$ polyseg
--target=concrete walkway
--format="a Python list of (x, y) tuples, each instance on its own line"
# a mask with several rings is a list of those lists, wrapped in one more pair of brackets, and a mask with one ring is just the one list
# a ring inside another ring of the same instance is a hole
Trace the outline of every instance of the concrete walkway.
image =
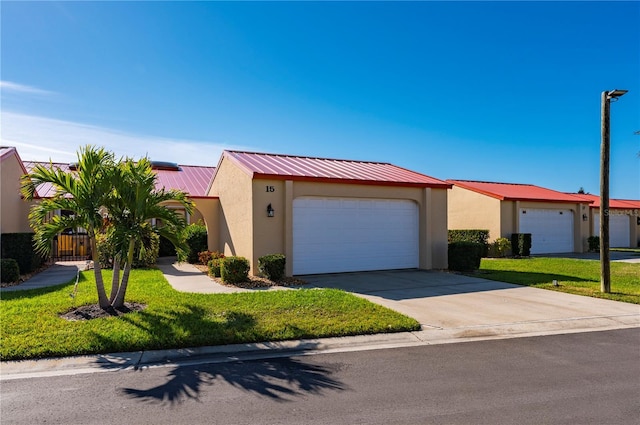
[(3, 288), (0, 288), (0, 293), (23, 290), (36, 289), (54, 286), (70, 282), (71, 280), (76, 278), (79, 270), (84, 270), (87, 264), (87, 261), (69, 261), (67, 262), (57, 262), (43, 271), (35, 275), (29, 279), (17, 285)]
[(174, 257), (160, 257), (157, 262), (157, 267), (163, 272), (164, 276), (172, 287), (180, 292), (199, 293), (209, 294), (220, 293), (232, 293), (250, 291), (247, 289), (239, 288), (222, 285), (214, 281), (190, 263), (178, 263)]

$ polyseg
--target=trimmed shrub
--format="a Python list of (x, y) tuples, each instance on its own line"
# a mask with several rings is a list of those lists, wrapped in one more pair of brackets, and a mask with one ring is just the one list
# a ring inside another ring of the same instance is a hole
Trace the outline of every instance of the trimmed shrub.
[(505, 238), (499, 238), (489, 245), (489, 257), (499, 258), (504, 257), (508, 255), (511, 248), (511, 243), (509, 239)]
[(221, 277), (221, 264), (224, 258), (214, 258), (209, 261), (207, 265), (208, 267), (208, 272), (210, 276), (217, 277)]
[(587, 238), (588, 244), (588, 248), (590, 252), (596, 252), (600, 250), (600, 240), (599, 236), (591, 236)]
[(273, 281), (277, 281), (284, 277), (286, 260), (285, 255), (281, 254), (273, 254), (269, 255), (263, 256), (258, 259), (258, 266), (259, 272), (269, 279)]
[(29, 273), (39, 268), (44, 263), (45, 259), (40, 254), (36, 253), (33, 244), (33, 239), (34, 233), (3, 233), (0, 238), (0, 258), (14, 259), (18, 264), (20, 270), (24, 273)]
[(222, 258), (220, 270), (221, 278), (225, 283), (238, 283), (246, 281), (248, 278), (248, 274), (250, 267), (249, 260), (243, 257), (231, 256), (223, 259)]
[(461, 241), (463, 242), (453, 242), (448, 244), (448, 266), (449, 270), (460, 271), (470, 271), (479, 269), (483, 251), (485, 246), (482, 243)]
[(530, 233), (513, 233), (511, 236), (511, 244), (513, 256), (518, 257), (526, 257), (530, 256), (530, 251), (532, 244), (532, 238)]
[(189, 250), (186, 259), (187, 262), (194, 264), (199, 261), (198, 254), (208, 249), (207, 234), (206, 226), (199, 223), (195, 223), (187, 226), (185, 229), (185, 237)]
[(489, 243), (488, 245), (489, 234), (489, 230), (477, 229), (467, 229), (459, 230), (448, 230), (448, 243), (459, 242), (470, 242), (479, 243), (483, 245), (482, 257), (486, 257), (488, 255)]
[(208, 265), (211, 260), (214, 259), (225, 258), (224, 254), (221, 253), (217, 251), (210, 251), (206, 250), (208, 251), (203, 251), (198, 254), (199, 262), (203, 265)]
[(14, 259), (8, 258), (0, 259), (0, 272), (1, 282), (6, 283), (10, 283), (17, 282), (20, 278), (20, 270), (18, 262)]

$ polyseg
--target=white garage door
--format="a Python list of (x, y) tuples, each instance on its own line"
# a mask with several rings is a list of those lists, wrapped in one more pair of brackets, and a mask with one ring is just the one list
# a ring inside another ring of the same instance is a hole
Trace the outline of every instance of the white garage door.
[[(610, 247), (630, 247), (630, 236), (629, 215), (623, 215), (611, 214), (609, 218)], [(600, 218), (599, 214), (594, 214), (594, 220), (593, 235), (599, 236), (600, 228)]]
[(574, 251), (573, 235), (573, 211), (564, 209), (521, 209), (519, 226), (520, 228), (520, 233), (532, 233), (532, 241), (531, 254), (557, 253), (565, 253)]
[(401, 200), (338, 198), (301, 197), (294, 200), (293, 205), (293, 275), (308, 274), (410, 268), (417, 268), (419, 252), (418, 223), (418, 207), (416, 202)]

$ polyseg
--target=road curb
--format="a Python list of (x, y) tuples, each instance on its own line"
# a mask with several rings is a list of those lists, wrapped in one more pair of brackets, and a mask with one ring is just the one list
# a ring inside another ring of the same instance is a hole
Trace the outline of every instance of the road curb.
[(223, 363), (237, 361), (338, 352), (360, 351), (493, 340), (636, 328), (640, 328), (640, 315), (621, 315), (612, 317), (594, 317), (571, 320), (550, 320), (545, 322), (500, 324), (495, 326), (479, 326), (449, 329), (425, 328), (420, 331), (299, 340), (239, 344), (160, 350), (141, 351), (32, 360), (0, 362), (0, 381), (37, 377), (56, 376), (119, 371), (172, 366), (176, 367), (208, 363)]

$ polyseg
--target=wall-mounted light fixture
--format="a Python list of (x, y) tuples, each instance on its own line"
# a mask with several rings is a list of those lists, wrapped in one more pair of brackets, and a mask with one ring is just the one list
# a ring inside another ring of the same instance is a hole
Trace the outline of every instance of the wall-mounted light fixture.
[(267, 207), (267, 216), (270, 217), (274, 217), (275, 210), (272, 207), (271, 202)]
[(583, 221), (587, 221), (588, 219), (588, 218), (587, 214), (583, 214), (582, 217)]

